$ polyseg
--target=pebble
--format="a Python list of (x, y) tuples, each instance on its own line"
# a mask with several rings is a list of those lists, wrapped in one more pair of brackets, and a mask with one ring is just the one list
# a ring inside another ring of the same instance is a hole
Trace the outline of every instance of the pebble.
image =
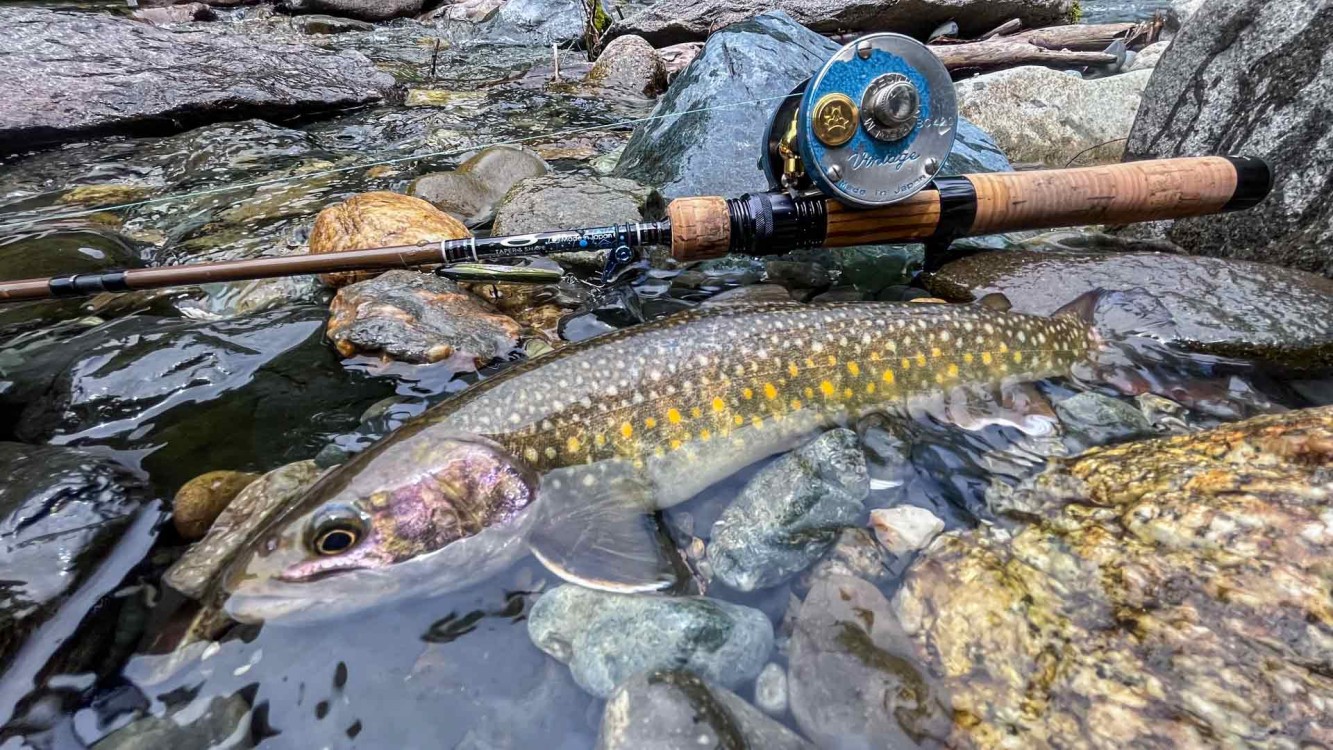
[(1067, 431), (1091, 445), (1100, 445), (1152, 434), (1152, 425), (1142, 410), (1121, 400), (1095, 392), (1084, 392), (1055, 403), (1056, 412)]
[(606, 593), (566, 583), (546, 593), (534, 605), (528, 617), (528, 634), (540, 650), (569, 665), (575, 683), (594, 696), (608, 698), (616, 686), (637, 672), (653, 669), (682, 669), (729, 688), (753, 680), (767, 660), (773, 646), (773, 626), (762, 612), (745, 606), (703, 597), (676, 597)]
[(452, 171), (425, 174), (412, 181), (407, 190), (408, 194), (425, 200), (472, 228), (493, 220), (496, 204), (515, 184), (526, 178), (546, 174), (550, 168), (541, 157), (528, 150), (509, 146), (492, 146), (473, 155)]
[(870, 514), (870, 523), (879, 542), (889, 551), (896, 555), (901, 556), (924, 548), (944, 530), (944, 522), (930, 510), (910, 505), (901, 505), (895, 507), (872, 510)]
[(172, 504), (172, 520), (177, 532), (186, 540), (195, 540), (203, 537), (215, 519), (242, 490), (257, 478), (257, 474), (236, 471), (220, 470), (202, 474), (186, 483), (178, 490)]
[[(324, 209), (317, 215), (309, 237), (309, 253), (326, 253), (386, 246), (434, 243), (449, 239), (470, 238), (471, 232), (455, 218), (419, 198), (383, 191), (356, 195)], [(329, 286), (338, 287), (376, 277), (376, 271), (345, 271), (319, 274), (320, 281)]]
[(771, 661), (762, 669), (755, 682), (755, 701), (757, 706), (771, 715), (778, 716), (786, 713), (788, 705), (788, 692), (786, 672), (781, 665)]

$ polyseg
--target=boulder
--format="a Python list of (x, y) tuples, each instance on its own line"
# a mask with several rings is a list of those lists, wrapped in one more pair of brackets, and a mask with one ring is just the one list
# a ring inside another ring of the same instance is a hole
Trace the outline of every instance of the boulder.
[(452, 171), (430, 173), (417, 178), (407, 187), (408, 194), (426, 201), (457, 218), (470, 228), (489, 223), (494, 217), (495, 205), (519, 180), (546, 174), (550, 169), (544, 160), (529, 150), (508, 146), (492, 146), (473, 155)]
[(497, 313), (478, 298), (462, 290), (453, 282), (430, 273), (396, 269), (369, 280), (343, 287), (331, 301), (327, 337), (345, 358), (366, 352), (410, 363), (430, 363), (457, 356), (465, 369), (473, 370), (515, 351), (522, 328), (514, 319)]
[(492, 230), (493, 234), (519, 234), (568, 228), (605, 226), (617, 224), (658, 220), (664, 215), (665, 203), (654, 189), (627, 179), (570, 175), (549, 175), (525, 179), (515, 185), (498, 205)]
[(773, 645), (773, 629), (768, 619), (760, 610), (703, 597), (679, 597), (606, 593), (566, 583), (542, 595), (528, 615), (528, 634), (540, 650), (569, 665), (574, 680), (585, 690), (601, 699), (609, 697), (617, 685), (640, 671), (660, 669), (680, 669), (726, 687), (735, 687), (754, 678), (766, 663)]
[(484, 31), (487, 38), (534, 45), (567, 44), (582, 39), (585, 31), (586, 16), (582, 0), (507, 0), (486, 25)]
[[(319, 212), (310, 233), (309, 247), (310, 253), (323, 253), (466, 238), (471, 236), (469, 230), (455, 218), (419, 198), (383, 191), (358, 194)], [(345, 271), (319, 274), (320, 281), (329, 286), (338, 287), (377, 276), (377, 271)]]
[(1328, 586), (1333, 517), (1333, 407), (1270, 415), (1189, 435), (1094, 449), (1019, 486), (1029, 523), (1013, 527), (1007, 519), (940, 537), (907, 571), (892, 607), (914, 646), (909, 655), (944, 683), (956, 722), (947, 746), (976, 748), (1055, 747), (1125, 748), (1245, 746), (1260, 737), (1277, 746), (1331, 741), (1325, 718), (1333, 693)]
[(1154, 68), (1170, 45), (1170, 41), (1159, 41), (1145, 47), (1138, 51), (1129, 65), (1125, 68), (1124, 72), (1130, 72)]
[(1267, 362), (1295, 369), (1319, 369), (1333, 364), (1333, 282), (1315, 275), (1254, 262), (1140, 252), (1103, 253), (1011, 251), (975, 255), (950, 263), (927, 279), (927, 287), (938, 296), (951, 301), (970, 301), (995, 292), (1005, 294), (1016, 312), (1048, 316), (1091, 290), (1145, 294), (1167, 318), (1151, 321), (1154, 337), (1187, 350)]
[(177, 532), (185, 539), (194, 540), (203, 537), (216, 518), (224, 511), (234, 498), (252, 482), (258, 478), (257, 474), (225, 470), (206, 472), (188, 481), (178, 490), (172, 503), (172, 520)]
[(7, 664), (17, 648), (104, 559), (142, 504), (151, 499), (142, 477), (103, 457), (68, 447), (25, 445), (5, 442), (0, 444), (0, 516), (0, 565), (5, 570), (0, 588), (0, 656)]
[(765, 716), (738, 696), (691, 673), (678, 671), (653, 671), (636, 674), (619, 686), (607, 701), (596, 746), (598, 750), (673, 750), (686, 747), (702, 750), (721, 750), (735, 748), (772, 748), (776, 750), (806, 750), (814, 747), (780, 724)]
[(371, 31), (375, 28), (373, 24), (353, 19), (324, 15), (304, 15), (293, 18), (293, 24), (305, 33), (315, 35), (326, 35), (353, 32)]
[(991, 135), (1011, 161), (1040, 164), (1052, 168), (1119, 162), (1150, 72), (1146, 70), (1091, 80), (1037, 66), (1021, 66), (960, 81), (956, 84), (960, 114)]
[(616, 39), (606, 46), (580, 86), (595, 93), (627, 96), (635, 98), (654, 98), (667, 88), (667, 71), (662, 56), (646, 41), (640, 37), (628, 35)]
[(1333, 136), (1328, 127), (1328, 111), (1333, 105), (1333, 77), (1326, 73), (1333, 61), (1333, 17), (1326, 3), (1303, 0), (1217, 0), (1196, 14), (1182, 29), (1156, 67), (1126, 145), (1126, 159), (1222, 154), (1262, 157), (1269, 163), (1276, 178), (1272, 194), (1260, 206), (1246, 211), (1178, 220), (1167, 231), (1167, 236), (1189, 252), (1202, 255), (1259, 260), (1333, 276), (1333, 203), (1327, 199), (1329, 181), (1333, 178)]
[(175, 33), (113, 15), (19, 7), (0, 8), (0, 24), (7, 32), (0, 36), (0, 152), (108, 134), (181, 130), (211, 122), (260, 115), (273, 119), (379, 101), (394, 84), (392, 77), (377, 70), (366, 57), (356, 52), (334, 53), (303, 45), (274, 43), (236, 34)]
[[(91, 227), (86, 229), (51, 230), (10, 237), (0, 246), (0, 275), (7, 279), (19, 279), (94, 272), (141, 266), (140, 246), (129, 238), (111, 231)], [(11, 334), (26, 329), (81, 315), (87, 300), (81, 299), (43, 300), (0, 305), (0, 333)], [(0, 363), (0, 373), (5, 368)]]
[(414, 16), (421, 12), (424, 0), (280, 0), (280, 7), (292, 13), (319, 13), (371, 22), (387, 21), (396, 18)]
[(1078, 4), (1072, 0), (910, 0), (903, 2), (885, 2), (879, 0), (692, 0), (661, 0), (613, 24), (604, 37), (609, 39), (628, 34), (640, 35), (657, 47), (703, 39), (724, 28), (774, 10), (789, 14), (796, 22), (822, 33), (874, 32), (890, 30), (923, 39), (938, 26), (952, 20), (958, 23), (962, 39), (977, 36), (1013, 18), (1019, 18), (1025, 27), (1030, 28), (1074, 22)]
[(148, 7), (135, 10), (131, 15), (136, 19), (157, 26), (162, 26), (199, 21), (209, 21), (216, 20), (217, 16), (210, 6), (200, 2), (192, 2), (165, 7)]

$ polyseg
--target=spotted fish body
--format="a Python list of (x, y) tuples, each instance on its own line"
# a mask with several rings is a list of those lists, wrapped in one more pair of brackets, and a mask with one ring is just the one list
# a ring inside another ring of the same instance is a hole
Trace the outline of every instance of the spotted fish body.
[[(584, 546), (595, 551), (608, 543), (592, 538), (609, 505), (638, 499), (640, 510), (673, 506), (754, 461), (784, 450), (824, 427), (875, 411), (952, 391), (1055, 376), (1088, 359), (1099, 344), (1096, 332), (1076, 318), (1014, 315), (973, 305), (862, 303), (821, 306), (766, 304), (707, 307), (572, 345), (505, 371), (436, 407), (333, 473), (308, 493), (232, 571), (229, 587), (252, 612), (273, 601), (366, 599), (369, 591), (399, 591), (482, 573), (528, 544), (550, 568), (579, 581), (549, 550), (558, 545)], [(310, 549), (328, 515), (349, 515), (358, 526), (356, 544), (324, 556)], [(559, 504), (588, 529), (572, 539), (535, 540), (545, 526), (525, 509)], [(620, 542), (620, 557), (611, 557), (606, 567), (630, 566)]]

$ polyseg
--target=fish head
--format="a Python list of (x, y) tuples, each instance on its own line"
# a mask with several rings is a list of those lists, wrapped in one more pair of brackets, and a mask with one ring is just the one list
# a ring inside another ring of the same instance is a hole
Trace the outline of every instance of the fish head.
[(325, 619), (411, 595), (442, 593), (482, 580), (521, 553), (527, 509), (535, 498), (538, 484), (531, 469), (492, 441), (472, 436), (437, 436), (427, 429), (384, 442), (330, 474), (311, 488), (293, 508), (270, 523), (231, 566), (223, 578), (228, 614), (242, 622)]

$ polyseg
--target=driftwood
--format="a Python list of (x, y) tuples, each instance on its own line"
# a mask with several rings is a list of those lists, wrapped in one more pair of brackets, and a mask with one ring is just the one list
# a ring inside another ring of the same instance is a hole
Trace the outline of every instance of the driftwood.
[(1012, 41), (1023, 41), (1039, 47), (1055, 50), (1103, 51), (1116, 40), (1123, 41), (1128, 49), (1137, 49), (1156, 41), (1163, 25), (1161, 20), (1155, 19), (1139, 23), (1125, 23), (1055, 26), (1024, 31), (1005, 37)]
[(977, 41), (984, 41), (995, 37), (1004, 36), (1015, 33), (1021, 29), (1022, 24), (1020, 19), (1015, 18), (1010, 20), (979, 37)]
[(943, 45), (931, 45), (930, 49), (945, 65), (954, 74), (989, 71), (1025, 65), (1039, 65), (1058, 68), (1077, 68), (1113, 64), (1117, 55), (1101, 52), (1054, 50), (1006, 37), (985, 41)]

